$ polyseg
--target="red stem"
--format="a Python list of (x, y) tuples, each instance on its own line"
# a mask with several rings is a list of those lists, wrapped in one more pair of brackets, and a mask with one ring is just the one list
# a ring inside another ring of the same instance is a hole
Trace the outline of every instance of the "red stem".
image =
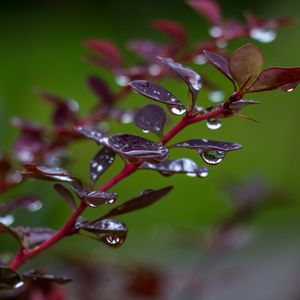
[[(9, 267), (12, 269), (16, 269), (26, 261), (31, 258), (53, 245), (68, 235), (72, 234), (74, 224), (79, 216), (81, 215), (87, 206), (84, 202), (81, 202), (79, 206), (74, 210), (72, 214), (66, 223), (50, 238), (33, 249), (29, 250), (23, 248), (18, 251), (14, 259), (11, 263)], [(202, 114), (203, 115), (193, 116), (187, 115), (173, 128), (161, 139), (161, 144), (166, 144), (176, 135), (183, 129), (187, 126), (196, 122), (215, 117), (221, 114), (226, 110), (221, 106), (213, 111)], [(138, 169), (139, 164), (128, 164), (114, 177), (99, 188), (100, 191), (106, 191), (119, 182), (127, 177)]]

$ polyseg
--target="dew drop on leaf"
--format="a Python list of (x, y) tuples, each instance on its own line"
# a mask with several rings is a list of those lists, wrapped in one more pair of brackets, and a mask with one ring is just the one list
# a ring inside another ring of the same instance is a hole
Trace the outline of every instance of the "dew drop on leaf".
[(262, 43), (269, 43), (273, 42), (276, 38), (277, 34), (276, 31), (272, 30), (273, 29), (256, 28), (252, 28), (250, 31), (250, 37), (253, 39), (258, 41)]
[(206, 64), (208, 60), (207, 59), (205, 55), (201, 54), (200, 54), (196, 56), (195, 57), (193, 61), (194, 63), (198, 65), (202, 65)]
[(204, 162), (211, 165), (216, 165), (220, 163), (221, 163), (224, 158), (226, 153), (224, 151), (216, 150), (211, 150), (209, 151), (205, 151), (200, 153), (200, 155)]
[(116, 84), (118, 84), (120, 86), (125, 87), (127, 86), (129, 82), (129, 78), (127, 76), (121, 75), (119, 77), (118, 75), (115, 79)]
[(183, 171), (188, 173), (189, 174), (193, 173), (194, 174), (196, 173), (194, 172), (197, 168), (197, 164), (192, 160), (188, 158), (179, 158), (181, 159), (174, 160), (169, 166), (169, 170), (172, 171), (178, 172)]
[(112, 248), (116, 248), (121, 246), (123, 244), (124, 240), (125, 239), (119, 236), (113, 235), (108, 235), (106, 236), (102, 239), (103, 243), (104, 243), (108, 246)]
[(26, 208), (29, 210), (27, 211), (33, 212), (37, 211), (41, 209), (43, 205), (41, 201), (36, 201), (29, 203)]
[(0, 216), (0, 223), (5, 224), (3, 225), (9, 226), (13, 224), (15, 220), (14, 217), (15, 216), (10, 215), (6, 215), (4, 216)]
[(212, 130), (216, 130), (219, 129), (222, 125), (222, 124), (219, 119), (213, 118), (209, 118), (211, 119), (208, 119), (206, 123), (208, 128)]
[(209, 92), (208, 96), (209, 100), (215, 103), (218, 103), (224, 100), (225, 96), (223, 92), (218, 90), (214, 90), (214, 91)]
[(183, 107), (179, 106), (177, 107), (173, 107), (169, 109), (170, 112), (176, 115), (181, 115), (185, 113), (186, 111), (187, 110)]

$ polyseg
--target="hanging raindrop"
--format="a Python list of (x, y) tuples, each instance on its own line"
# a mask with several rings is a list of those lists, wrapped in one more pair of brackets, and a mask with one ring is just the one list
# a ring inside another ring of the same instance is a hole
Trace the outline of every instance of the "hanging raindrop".
[(200, 155), (204, 162), (211, 165), (216, 165), (220, 163), (221, 163), (224, 158), (226, 153), (224, 151), (216, 150), (208, 150), (210, 151), (205, 151), (200, 153)]
[(208, 119), (206, 123), (208, 128), (212, 130), (215, 130), (219, 129), (222, 125), (222, 124), (219, 119), (215, 118), (211, 118), (209, 119)]

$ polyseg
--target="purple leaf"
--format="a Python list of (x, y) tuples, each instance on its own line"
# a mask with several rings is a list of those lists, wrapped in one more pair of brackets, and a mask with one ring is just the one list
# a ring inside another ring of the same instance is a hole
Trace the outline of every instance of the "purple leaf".
[(174, 113), (177, 111), (181, 112), (180, 114), (184, 113), (185, 109), (182, 103), (173, 95), (167, 90), (160, 86), (145, 80), (134, 80), (136, 81), (131, 81), (129, 84), (134, 90), (142, 95), (158, 102), (166, 104), (171, 112), (175, 114), (179, 114), (178, 113)]
[(14, 198), (11, 200), (5, 202), (0, 205), (0, 215), (9, 213), (17, 209), (24, 208), (28, 209), (30, 211), (34, 211), (38, 210), (42, 207), (42, 203), (40, 199), (34, 196), (19, 196), (21, 197)]
[(149, 140), (134, 135), (126, 134), (118, 134), (109, 138), (108, 142), (112, 149), (118, 153), (132, 163), (137, 163), (144, 160), (153, 163), (157, 163), (163, 160), (167, 157), (168, 153), (168, 148), (161, 144), (153, 142)]
[(166, 116), (164, 110), (160, 107), (156, 105), (152, 104), (149, 104), (139, 109), (135, 115), (134, 120), (135, 125), (144, 131), (156, 133), (160, 138), (163, 134), (163, 131), (166, 120)]
[(242, 148), (242, 145), (230, 142), (216, 141), (204, 139), (191, 139), (193, 140), (182, 141), (184, 142), (177, 143), (171, 147), (178, 148), (188, 148), (193, 149), (199, 151), (215, 150), (224, 151), (226, 152), (231, 151), (238, 150)]
[(76, 203), (74, 198), (70, 191), (67, 188), (60, 184), (55, 184), (54, 187), (57, 192), (67, 203), (74, 211), (76, 208)]
[(104, 80), (103, 80), (97, 76), (89, 76), (87, 79), (87, 83), (90, 88), (99, 99), (103, 105), (108, 107), (113, 105), (114, 103), (114, 98), (113, 94), (110, 89), (107, 85)]
[(145, 163), (141, 165), (140, 169), (155, 170), (162, 174), (160, 175), (166, 176), (170, 176), (174, 174), (178, 174), (181, 173), (191, 177), (200, 177), (202, 178), (207, 176), (208, 172), (207, 168), (198, 166), (194, 161), (188, 158), (180, 158), (175, 160), (169, 159), (167, 159), (162, 162), (158, 164), (155, 164)]
[(217, 3), (213, 0), (188, 0), (187, 2), (195, 11), (201, 15), (209, 22), (214, 25), (217, 25), (221, 23), (221, 12), (219, 7)]
[(91, 161), (90, 164), (90, 179), (93, 184), (97, 181), (97, 180), (109, 167), (113, 162), (115, 157), (115, 152), (109, 148), (108, 147), (104, 147), (99, 151), (98, 151)]
[(38, 124), (33, 123), (17, 118), (13, 118), (11, 122), (15, 127), (20, 128), (21, 132), (19, 137), (15, 141), (13, 146), (13, 150), (16, 157), (19, 162), (26, 163), (31, 162), (35, 160), (38, 160), (42, 152), (46, 146), (44, 139), (43, 133), (47, 130), (43, 127)]
[(71, 187), (81, 200), (91, 207), (97, 207), (104, 204), (109, 204), (113, 203), (116, 199), (117, 198), (117, 194), (116, 193), (112, 193), (97, 191), (92, 191), (84, 189), (78, 185), (74, 183)]
[(55, 168), (50, 168), (43, 166), (38, 166), (35, 164), (24, 164), (23, 166), (25, 170), (24, 175), (29, 176), (27, 177), (32, 177), (44, 180), (59, 181), (68, 182), (72, 182), (76, 180), (76, 178), (70, 175), (66, 170), (59, 168), (53, 167)]
[(261, 53), (259, 49), (255, 46), (251, 44), (247, 44), (237, 49), (230, 57), (229, 60), (229, 69), (232, 76), (237, 83), (240, 89), (245, 90), (251, 87), (251, 85), (255, 82), (259, 75), (262, 69), (263, 63), (263, 58)]
[(104, 219), (95, 221), (91, 222), (88, 222), (82, 223), (80, 229), (83, 229), (90, 232), (94, 233), (101, 242), (112, 248), (116, 248), (122, 245), (124, 242), (126, 238), (128, 230), (126, 226), (123, 222), (117, 220), (111, 219)]
[(156, 29), (166, 34), (170, 37), (181, 46), (185, 45), (187, 41), (187, 36), (185, 31), (181, 25), (176, 22), (168, 20), (156, 20), (152, 22), (152, 26)]
[(229, 63), (227, 59), (219, 54), (208, 50), (203, 50), (204, 55), (205, 55), (210, 62), (221, 72), (229, 79), (233, 82), (233, 78), (230, 72), (229, 67)]
[(36, 282), (39, 284), (47, 283), (64, 284), (68, 283), (72, 281), (72, 279), (67, 277), (62, 276), (58, 276), (42, 272), (35, 270), (30, 270), (30, 271), (23, 273), (22, 274), (23, 278), (31, 281)]
[(49, 93), (47, 92), (40, 92), (40, 97), (51, 104), (54, 105), (54, 111), (52, 117), (53, 124), (57, 127), (63, 127), (67, 124), (70, 123), (72, 124), (77, 119), (77, 115), (76, 114), (78, 110), (78, 106), (77, 102), (73, 100), (69, 101), (65, 99)]
[(7, 267), (0, 267), (0, 291), (7, 290), (17, 289), (23, 286), (24, 284), (22, 276), (17, 273), (13, 270)]
[(123, 64), (123, 60), (121, 54), (116, 46), (112, 43), (111, 42), (99, 39), (89, 39), (84, 42), (84, 45), (89, 49), (95, 52), (100, 55), (103, 59), (103, 60), (108, 62), (111, 66), (120, 68)]
[(289, 91), (293, 90), (300, 80), (300, 67), (290, 68), (276, 67), (272, 67), (265, 70), (260, 74), (258, 78), (253, 84), (246, 92), (256, 92), (263, 91), (272, 90), (280, 88), (285, 88), (285, 91)]
[(25, 248), (32, 248), (49, 239), (55, 232), (55, 231), (49, 228), (43, 227), (16, 227), (15, 230), (22, 238), (22, 242)]
[(229, 108), (231, 111), (236, 113), (243, 109), (245, 107), (251, 105), (258, 104), (260, 103), (254, 100), (238, 100), (240, 101), (232, 102), (229, 106)]
[(201, 89), (202, 85), (202, 83), (201, 76), (191, 69), (184, 67), (180, 64), (173, 61), (173, 59), (169, 58), (159, 58), (162, 63), (166, 65), (170, 68), (179, 76), (183, 79), (191, 93), (192, 99), (192, 107), (194, 107), (195, 102), (200, 89)]
[(155, 63), (158, 61), (157, 58), (159, 56), (165, 55), (165, 52), (163, 48), (159, 45), (158, 44), (151, 41), (145, 40), (134, 40), (129, 43), (128, 46), (129, 49), (134, 52), (140, 56), (145, 60), (151, 63)]
[(160, 199), (165, 196), (171, 191), (173, 187), (172, 186), (168, 186), (159, 190), (149, 190), (134, 198), (130, 200), (125, 202), (109, 211), (103, 218), (107, 218), (124, 214), (144, 208), (151, 205), (156, 202)]
[(75, 131), (79, 133), (80, 135), (84, 136), (89, 139), (93, 140), (98, 144), (103, 144), (105, 137), (101, 131), (98, 128), (89, 126), (81, 127), (83, 126), (77, 126), (76, 128), (75, 126)]

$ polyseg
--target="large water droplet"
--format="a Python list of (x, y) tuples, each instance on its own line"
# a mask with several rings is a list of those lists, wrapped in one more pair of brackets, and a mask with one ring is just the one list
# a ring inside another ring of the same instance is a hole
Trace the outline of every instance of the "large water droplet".
[(129, 82), (129, 78), (128, 77), (124, 75), (119, 75), (121, 76), (117, 76), (115, 80), (116, 84), (118, 84), (120, 86), (125, 87), (127, 86)]
[(148, 69), (149, 73), (153, 76), (156, 76), (160, 74), (161, 72), (161, 67), (159, 65), (155, 64), (151, 65), (150, 65)]
[(24, 286), (24, 282), (23, 281), (19, 281), (12, 287), (15, 289), (22, 288), (20, 287)]
[(209, 35), (214, 38), (219, 38), (223, 35), (223, 31), (221, 27), (217, 26), (214, 26), (210, 28), (209, 31)]
[(127, 124), (132, 122), (133, 120), (133, 116), (132, 112), (124, 112), (121, 116), (121, 121), (123, 124)]
[(211, 165), (216, 165), (220, 163), (221, 163), (224, 158), (226, 153), (224, 151), (216, 150), (211, 150), (209, 151), (201, 152), (200, 155), (204, 162)]
[(179, 158), (181, 159), (174, 160), (169, 166), (170, 171), (179, 172), (183, 172), (196, 174), (195, 173), (194, 171), (197, 169), (197, 164), (192, 160), (188, 158)]
[(8, 215), (4, 216), (0, 216), (0, 223), (5, 224), (3, 225), (9, 226), (13, 224), (15, 220), (13, 216), (11, 215)]
[(268, 43), (273, 42), (276, 38), (277, 34), (274, 30), (270, 29), (258, 28), (252, 28), (250, 31), (250, 37), (260, 42), (264, 43)]
[(219, 129), (222, 125), (222, 124), (219, 119), (215, 118), (210, 118), (212, 119), (208, 119), (206, 123), (208, 128), (212, 130), (216, 130)]
[(186, 110), (183, 106), (180, 106), (176, 107), (172, 107), (170, 110), (170, 112), (176, 115), (181, 115), (185, 113), (186, 111)]
[(209, 92), (208, 96), (209, 100), (215, 103), (218, 103), (224, 100), (225, 96), (223, 92), (218, 90), (213, 91)]
[(202, 65), (206, 64), (208, 60), (207, 59), (205, 55), (201, 54), (200, 54), (196, 56), (195, 57), (193, 61), (195, 64)]
[(208, 169), (203, 169), (200, 174), (200, 177), (204, 178), (208, 176)]
[(123, 237), (116, 235), (108, 235), (106, 236), (101, 240), (106, 244), (106, 245), (112, 248), (115, 248), (120, 247), (123, 243), (125, 239)]
[(29, 203), (27, 207), (26, 207), (30, 212), (34, 212), (39, 210), (41, 209), (43, 205), (41, 201), (36, 201)]

